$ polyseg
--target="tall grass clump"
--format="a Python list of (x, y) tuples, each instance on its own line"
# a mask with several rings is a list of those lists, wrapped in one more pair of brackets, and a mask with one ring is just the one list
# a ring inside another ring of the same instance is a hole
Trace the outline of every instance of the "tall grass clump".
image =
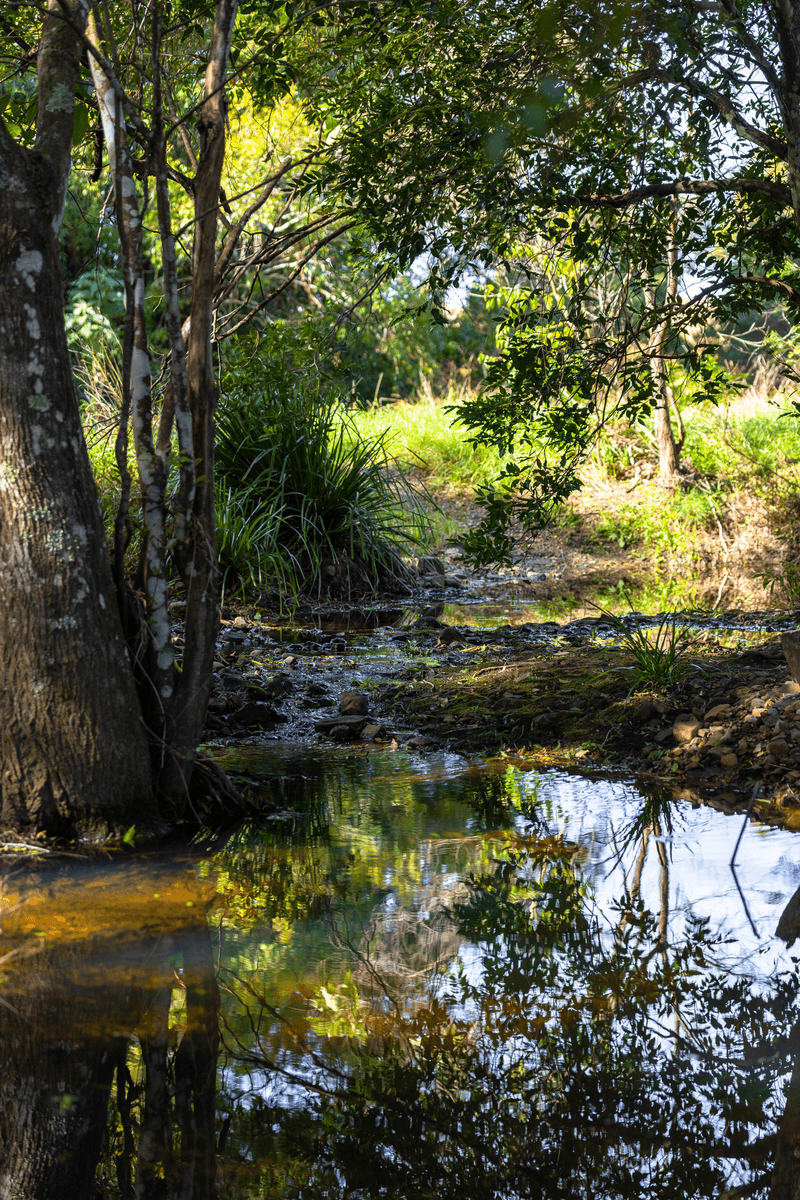
[(691, 640), (689, 631), (680, 623), (676, 614), (664, 614), (655, 628), (642, 627), (635, 619), (626, 621), (621, 617), (605, 609), (599, 609), (601, 618), (612, 626), (620, 643), (634, 658), (634, 666), (615, 669), (629, 671), (633, 674), (632, 691), (639, 687), (653, 686), (660, 689), (672, 689), (689, 669), (685, 654)]
[(421, 499), (388, 449), (386, 431), (366, 436), (358, 429), (335, 387), (322, 385), (311, 370), (294, 372), (272, 359), (263, 370), (254, 358), (242, 365), (241, 359), (226, 373), (218, 415), (216, 459), (219, 557), (227, 581), (262, 587), (273, 579), (284, 589), (341, 595), (370, 591), (403, 580), (407, 574), (401, 555), (422, 544), (430, 529)]

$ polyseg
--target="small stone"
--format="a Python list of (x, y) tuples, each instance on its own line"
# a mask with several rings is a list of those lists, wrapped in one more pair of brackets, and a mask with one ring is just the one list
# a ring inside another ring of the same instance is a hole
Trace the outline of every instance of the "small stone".
[(264, 689), (270, 698), (276, 698), (283, 697), (290, 694), (293, 690), (294, 685), (287, 675), (278, 674), (271, 679), (266, 685)]
[(359, 735), (367, 722), (365, 717), (357, 715), (352, 715), (348, 716), (338, 716), (324, 719), (315, 723), (315, 731), (323, 733), (330, 733), (337, 728), (348, 728), (351, 732), (351, 736), (355, 737)]
[(731, 712), (731, 706), (727, 703), (718, 704), (710, 709), (705, 714), (705, 719), (707, 723), (717, 718), (728, 716)]
[(343, 692), (339, 701), (338, 710), (341, 715), (354, 716), (365, 716), (369, 711), (369, 701), (366, 695), (356, 692), (350, 691), (348, 692)]
[(282, 665), (286, 666), (291, 667), (296, 665), (298, 661), (297, 657), (293, 655), (287, 655), (280, 660)]
[(361, 740), (368, 741), (384, 737), (386, 733), (384, 726), (373, 723), (369, 723), (365, 725), (360, 734)]
[(437, 639), (437, 645), (444, 647), (464, 648), (467, 644), (465, 640), (457, 630), (452, 628), (446, 628), (442, 630)]
[(240, 630), (246, 630), (250, 627), (247, 621), (243, 616), (237, 616), (231, 623), (232, 628)]
[(782, 738), (774, 738), (769, 743), (768, 749), (770, 754), (774, 756), (778, 760), (787, 758), (789, 754), (789, 747), (786, 741)]
[(700, 730), (700, 723), (696, 717), (691, 714), (684, 713), (677, 716), (672, 728), (672, 735), (678, 743), (685, 744), (691, 742), (698, 734)]
[(432, 556), (419, 558), (417, 562), (417, 570), (420, 575), (424, 577), (437, 577), (443, 582), (445, 574), (445, 568), (440, 559)]
[(735, 768), (738, 764), (738, 758), (736, 754), (731, 752), (723, 754), (720, 758), (720, 765), (727, 769)]

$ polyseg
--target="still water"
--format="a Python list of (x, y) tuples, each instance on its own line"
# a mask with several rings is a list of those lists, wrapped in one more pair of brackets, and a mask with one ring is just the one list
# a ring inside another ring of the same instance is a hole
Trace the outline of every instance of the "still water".
[(730, 862), (744, 819), (644, 796), (633, 782), (533, 770), (521, 760), (471, 765), (461, 758), (366, 750), (270, 745), (246, 750), (263, 791), (279, 803), (273, 816), (195, 851), (90, 863), (39, 860), (3, 867), (0, 1009), (0, 1197), (454, 1197), (788, 1197), (797, 1195), (800, 1163), (800, 1019), (796, 958), (773, 934), (784, 906), (800, 883), (800, 842), (790, 833), (747, 823), (732, 874)]

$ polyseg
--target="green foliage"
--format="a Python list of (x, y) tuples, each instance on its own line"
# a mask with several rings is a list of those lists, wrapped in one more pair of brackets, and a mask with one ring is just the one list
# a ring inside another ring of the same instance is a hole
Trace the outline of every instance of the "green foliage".
[(224, 570), (244, 583), (262, 586), (270, 573), (295, 590), (361, 590), (405, 573), (400, 556), (422, 540), (428, 525), (420, 499), (388, 450), (386, 433), (363, 439), (336, 389), (322, 384), (312, 364), (302, 361), (294, 334), (282, 343), (280, 330), (257, 346), (254, 342), (229, 354), (223, 378), (222, 401), (218, 412), (216, 460), (220, 562)]
[(119, 333), (125, 314), (123, 282), (121, 272), (98, 265), (94, 270), (82, 274), (70, 288), (64, 315), (68, 342), (71, 350), (82, 357), (86, 356), (87, 346), (92, 348), (92, 355), (112, 354), (121, 348)]
[(349, 327), (340, 327), (334, 358), (337, 373), (346, 388), (366, 406), (381, 398), (408, 399), (421, 387), (444, 393), (453, 377), (474, 385), (482, 378), (481, 356), (492, 352), (494, 345), (494, 325), (485, 307), (481, 291), (475, 288), (469, 295), (463, 308), (451, 310), (443, 323), (432, 322), (424, 292), (414, 286), (408, 277), (399, 277), (378, 291), (370, 302), (365, 314), (355, 313)]
[(615, 544), (623, 549), (636, 545), (645, 545), (652, 550), (668, 550), (673, 552), (691, 546), (691, 531), (713, 525), (715, 506), (714, 495), (699, 489), (690, 489), (685, 492), (677, 492), (658, 504), (623, 504), (616, 508), (602, 513), (592, 532), (591, 539), (600, 544)]
[(676, 614), (664, 614), (655, 628), (640, 626), (636, 620), (629, 617), (625, 619), (609, 611), (600, 609), (601, 618), (612, 626), (624, 648), (632, 654), (636, 665), (618, 669), (632, 672), (634, 681), (632, 689), (651, 686), (661, 689), (672, 689), (689, 668), (685, 653), (690, 641), (690, 633), (678, 620)]
[(769, 591), (771, 598), (775, 598), (776, 592), (780, 595), (795, 608), (800, 607), (800, 565), (786, 558), (776, 570), (768, 570), (756, 576), (760, 581), (765, 590)]

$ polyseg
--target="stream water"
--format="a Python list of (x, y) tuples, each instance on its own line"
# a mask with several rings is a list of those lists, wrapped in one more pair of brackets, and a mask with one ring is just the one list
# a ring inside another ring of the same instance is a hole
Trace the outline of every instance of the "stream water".
[(781, 912), (800, 883), (800, 843), (788, 832), (644, 794), (632, 780), (537, 770), (523, 760), (471, 761), (454, 755), (261, 739), (229, 748), (231, 766), (242, 763), (277, 805), (268, 817), (194, 849), (88, 863), (44, 855), (2, 867), (0, 974), (0, 1197), (373, 1197), (513, 1200), (517, 1197), (795, 1197), (800, 1163), (800, 1018), (796, 956), (774, 934)]

